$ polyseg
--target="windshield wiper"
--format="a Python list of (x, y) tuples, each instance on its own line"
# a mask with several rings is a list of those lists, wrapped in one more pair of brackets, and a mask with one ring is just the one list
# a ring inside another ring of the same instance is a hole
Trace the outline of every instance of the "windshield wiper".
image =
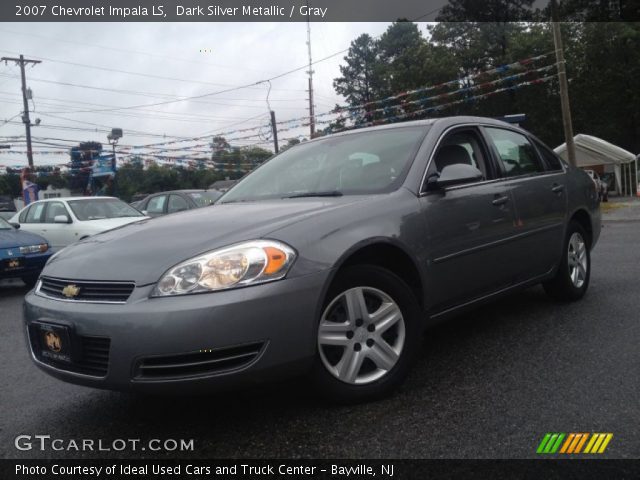
[(281, 198), (292, 198), (315, 197), (338, 197), (343, 196), (342, 192), (335, 190), (333, 191), (306, 192), (304, 193), (295, 194), (283, 197)]

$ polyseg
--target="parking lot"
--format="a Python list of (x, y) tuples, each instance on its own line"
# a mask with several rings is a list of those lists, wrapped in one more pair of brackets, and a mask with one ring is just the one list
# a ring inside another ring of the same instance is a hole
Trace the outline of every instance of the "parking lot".
[[(615, 435), (604, 456), (611, 458), (637, 458), (640, 454), (640, 374), (640, 307), (639, 264), (640, 216), (617, 214), (604, 223), (601, 240), (593, 254), (592, 286), (584, 300), (574, 304), (554, 304), (539, 286), (452, 320), (427, 332), (419, 362), (400, 392), (385, 401), (348, 407), (328, 405), (317, 400), (301, 381), (211, 397), (157, 398), (94, 390), (62, 383), (40, 372), (30, 361), (22, 334), (21, 307), (25, 288), (18, 282), (0, 284), (0, 332), (3, 364), (1, 378), (0, 454), (5, 458), (186, 457), (211, 457), (410, 458), (501, 458), (534, 457), (537, 445), (545, 432), (610, 432)], [(47, 435), (62, 439), (194, 439), (194, 452), (132, 452), (18, 451), (14, 446), (14, 437), (21, 435)]]

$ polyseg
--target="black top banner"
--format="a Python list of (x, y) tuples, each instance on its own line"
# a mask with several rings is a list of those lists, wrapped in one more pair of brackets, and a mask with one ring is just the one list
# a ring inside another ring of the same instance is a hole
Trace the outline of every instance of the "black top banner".
[[(0, 2), (0, 21), (5, 22), (299, 22), (303, 21), (324, 22), (384, 22), (402, 19), (414, 21), (549, 21), (552, 10), (550, 0), (524, 0), (518, 3), (511, 0), (395, 0), (317, 0), (313, 1), (297, 0), (183, 0), (179, 1), (149, 0), (16, 0)], [(615, 2), (594, 0), (559, 0), (556, 5), (557, 18), (563, 21), (637, 21), (640, 17), (640, 0), (620, 0)]]

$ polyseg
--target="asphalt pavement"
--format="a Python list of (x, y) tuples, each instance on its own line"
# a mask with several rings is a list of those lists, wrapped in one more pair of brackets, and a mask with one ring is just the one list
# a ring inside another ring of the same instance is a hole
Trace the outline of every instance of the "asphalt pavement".
[[(531, 458), (545, 432), (611, 432), (614, 436), (602, 458), (640, 458), (640, 207), (623, 212), (604, 223), (601, 239), (592, 256), (592, 275), (589, 293), (580, 303), (562, 304), (550, 300), (538, 286), (450, 321), (427, 332), (418, 364), (399, 392), (387, 400), (349, 407), (329, 405), (317, 399), (301, 381), (215, 396), (166, 398), (137, 396), (73, 386), (48, 377), (31, 363), (22, 334), (21, 305), (26, 289), (17, 282), (0, 282), (0, 338), (2, 366), (0, 377), (0, 457), (5, 458), (97, 458), (102, 457), (159, 458), (294, 458)], [(13, 444), (17, 435), (46, 435), (64, 440), (103, 439), (108, 446), (115, 439), (194, 439), (193, 452), (96, 452), (17, 450)]]

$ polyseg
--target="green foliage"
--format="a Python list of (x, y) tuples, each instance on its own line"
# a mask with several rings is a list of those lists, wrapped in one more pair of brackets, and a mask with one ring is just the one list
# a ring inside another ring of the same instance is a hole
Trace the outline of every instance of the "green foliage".
[[(473, 77), (481, 72), (523, 59), (554, 52), (554, 45), (550, 24), (544, 22), (530, 23), (523, 19), (548, 17), (549, 11), (535, 11), (532, 0), (451, 0), (437, 18), (440, 22), (430, 26), (422, 33), (416, 24), (405, 22), (394, 22), (377, 41), (364, 34), (354, 40), (341, 68), (342, 76), (334, 80), (335, 91), (345, 97), (349, 106), (361, 105), (414, 89), (456, 80), (461, 88), (498, 78)], [(574, 23), (562, 25), (574, 131), (601, 137), (634, 152), (640, 151), (640, 89), (637, 82), (640, 77), (640, 23)], [(500, 116), (522, 112), (528, 116), (524, 126), (552, 146), (562, 143), (564, 139), (557, 80), (505, 92), (479, 100), (470, 99), (478, 94), (552, 74), (553, 70), (545, 74), (535, 74), (489, 87), (485, 90), (458, 94), (447, 99), (424, 101), (420, 104), (371, 114), (371, 110), (398, 105), (399, 101), (379, 103), (355, 111), (360, 116), (353, 119), (356, 123), (387, 118), (469, 97), (467, 102), (430, 112), (429, 117), (456, 115)], [(567, 11), (580, 11), (582, 15), (597, 15), (604, 3), (594, 0), (566, 0), (559, 5)], [(556, 57), (550, 55), (544, 60), (536, 63), (530, 68), (537, 68), (554, 63)], [(344, 117), (330, 126), (329, 130), (342, 128), (345, 123)], [(411, 101), (432, 94), (424, 93), (403, 98)], [(408, 120), (426, 117), (423, 113), (402, 118)], [(449, 89), (432, 90), (433, 95), (453, 90)], [(484, 14), (489, 21), (481, 22)], [(518, 72), (511, 71), (502, 77)]]

